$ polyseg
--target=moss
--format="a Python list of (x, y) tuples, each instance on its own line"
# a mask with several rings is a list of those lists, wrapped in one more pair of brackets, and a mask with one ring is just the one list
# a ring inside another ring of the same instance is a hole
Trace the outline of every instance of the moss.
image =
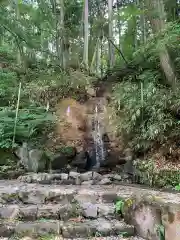
[(80, 208), (81, 209), (79, 205), (76, 203), (75, 205), (74, 203), (70, 206), (72, 206), (71, 215), (73, 217), (78, 217), (80, 214), (80, 210), (81, 212)]
[(7, 204), (8, 203), (16, 201), (18, 202), (19, 201), (19, 197), (18, 192), (16, 193), (2, 193), (1, 197), (3, 201), (4, 200)]
[(38, 238), (38, 240), (55, 240), (56, 238), (56, 236), (54, 235), (48, 234), (50, 235), (46, 235)]

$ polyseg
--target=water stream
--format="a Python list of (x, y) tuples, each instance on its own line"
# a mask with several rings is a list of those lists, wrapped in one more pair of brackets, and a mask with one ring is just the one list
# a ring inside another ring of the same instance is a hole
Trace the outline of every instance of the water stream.
[(104, 143), (102, 138), (101, 125), (101, 120), (103, 120), (100, 117), (101, 110), (100, 112), (101, 105), (100, 107), (101, 103), (102, 102), (98, 102), (100, 103), (95, 106), (94, 114), (94, 118), (92, 122), (92, 127), (93, 137), (95, 152), (96, 163), (94, 167), (92, 168), (97, 169), (99, 169), (101, 165), (102, 165), (105, 160), (105, 154)]

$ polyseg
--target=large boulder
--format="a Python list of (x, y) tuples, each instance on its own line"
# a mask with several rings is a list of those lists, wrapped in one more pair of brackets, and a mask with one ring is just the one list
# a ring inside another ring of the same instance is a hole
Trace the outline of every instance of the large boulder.
[(17, 148), (16, 152), (15, 152), (19, 159), (20, 159), (19, 163), (29, 172), (35, 172), (44, 171), (47, 167), (49, 160), (47, 156), (43, 150), (37, 149), (33, 149), (28, 146), (28, 143), (24, 142), (21, 147)]

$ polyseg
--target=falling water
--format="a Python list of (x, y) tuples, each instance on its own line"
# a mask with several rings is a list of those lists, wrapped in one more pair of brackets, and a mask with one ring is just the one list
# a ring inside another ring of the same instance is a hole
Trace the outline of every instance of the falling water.
[(96, 166), (93, 167), (97, 169), (98, 169), (105, 159), (104, 148), (104, 144), (102, 138), (101, 130), (100, 125), (100, 120), (98, 108), (98, 105), (96, 105), (95, 108), (94, 121), (93, 125), (95, 126), (93, 126), (94, 134), (93, 133), (94, 141), (95, 151), (96, 159)]

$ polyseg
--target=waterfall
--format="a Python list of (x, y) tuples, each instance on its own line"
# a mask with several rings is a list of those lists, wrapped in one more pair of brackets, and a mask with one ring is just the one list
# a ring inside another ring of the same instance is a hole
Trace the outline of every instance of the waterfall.
[(99, 169), (99, 168), (105, 160), (104, 145), (103, 139), (102, 138), (100, 116), (100, 110), (98, 104), (95, 106), (94, 117), (94, 121), (92, 123), (93, 136), (95, 152), (96, 161), (96, 165), (94, 167), (95, 169)]

